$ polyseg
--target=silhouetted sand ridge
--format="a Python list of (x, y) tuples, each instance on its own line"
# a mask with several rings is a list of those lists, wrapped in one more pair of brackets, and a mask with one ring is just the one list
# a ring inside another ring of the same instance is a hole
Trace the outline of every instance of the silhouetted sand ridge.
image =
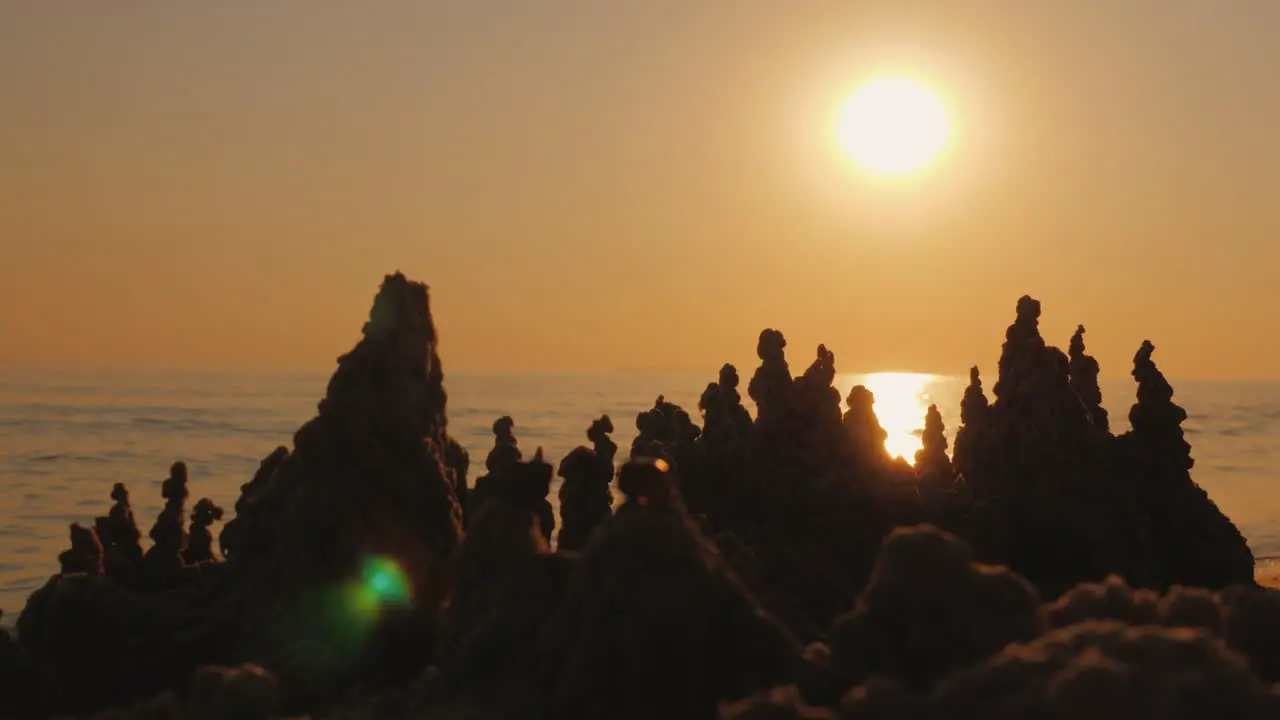
[(397, 274), (385, 278), (356, 347), (340, 358), (316, 416), (264, 459), (212, 547), (222, 508), (201, 498), (187, 516), (188, 468), (175, 462), (161, 488), (165, 501), (144, 552), (124, 484), (112, 487), (110, 512), (90, 527), (74, 523), (59, 572), (29, 598), (15, 636), (0, 635), (0, 715), (31, 717), (108, 711), (106, 717), (263, 718), (280, 716), (481, 718), (1276, 717), (1280, 706), (1279, 594), (1253, 584), (1253, 557), (1243, 537), (1194, 481), (1181, 410), (1146, 341), (1135, 356), (1131, 432), (1113, 436), (1081, 326), (1064, 354), (1040, 337), (1038, 301), (1019, 299), (989, 401), (974, 367), (951, 457), (937, 407), (930, 407), (915, 464), (889, 456), (870, 390), (857, 385), (841, 407), (834, 354), (821, 345), (803, 374), (791, 376), (781, 331), (765, 329), (747, 391), (759, 410), (754, 419), (742, 404), (738, 369), (725, 364), (698, 402), (702, 424), (663, 396), (636, 418), (637, 433), (615, 483), (625, 501), (613, 512), (614, 424), (606, 415), (587, 428), (588, 441), (562, 459), (559, 532), (548, 498), (554, 468), (539, 448), (528, 461), (519, 447), (517, 418), (498, 418), (484, 473), (468, 488), (469, 456), (448, 433), (444, 377), (426, 287)]

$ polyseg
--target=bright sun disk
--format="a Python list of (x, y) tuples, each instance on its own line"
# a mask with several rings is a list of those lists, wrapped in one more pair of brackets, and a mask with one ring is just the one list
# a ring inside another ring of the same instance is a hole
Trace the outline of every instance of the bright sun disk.
[(870, 81), (859, 88), (840, 110), (836, 122), (835, 134), (837, 142), (843, 152), (864, 168), (883, 175), (904, 175), (925, 167), (946, 147), (950, 138), (950, 126), (945, 108), (937, 96), (918, 83), (904, 78), (886, 77)]

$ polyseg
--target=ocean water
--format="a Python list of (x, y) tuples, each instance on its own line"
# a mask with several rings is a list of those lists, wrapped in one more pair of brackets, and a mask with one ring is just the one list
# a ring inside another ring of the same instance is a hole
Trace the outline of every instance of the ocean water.
[[(56, 555), (68, 547), (68, 524), (91, 521), (109, 509), (112, 482), (128, 484), (140, 529), (147, 534), (161, 506), (160, 484), (173, 460), (184, 460), (189, 465), (191, 501), (207, 496), (231, 512), (241, 484), (249, 480), (261, 459), (279, 444), (292, 445), (293, 431), (313, 414), (329, 377), (324, 374), (253, 376), (234, 375), (88, 374), (0, 371), (0, 608), (9, 612), (0, 622), (10, 626), (29, 594), (58, 570)], [(472, 453), (472, 480), (492, 445), (491, 422), (503, 414), (516, 419), (515, 433), (527, 458), (540, 445), (552, 465), (577, 445), (586, 444), (585, 432), (592, 419), (608, 412), (617, 428), (614, 437), (623, 455), (635, 434), (634, 418), (661, 394), (695, 414), (699, 395), (714, 375), (466, 375), (448, 375), (450, 432)], [(1176, 398), (1191, 414), (1185, 426), (1197, 463), (1192, 475), (1244, 531), (1261, 566), (1280, 556), (1280, 383), (1175, 383)], [(959, 421), (959, 402), (968, 378), (894, 373), (838, 376), (842, 398), (854, 384), (865, 384), (876, 394), (876, 412), (889, 435), (886, 445), (892, 453), (913, 457), (928, 404), (938, 404), (951, 439)], [(1131, 379), (1104, 380), (1104, 404), (1111, 412), (1113, 431), (1123, 432), (1136, 389)]]

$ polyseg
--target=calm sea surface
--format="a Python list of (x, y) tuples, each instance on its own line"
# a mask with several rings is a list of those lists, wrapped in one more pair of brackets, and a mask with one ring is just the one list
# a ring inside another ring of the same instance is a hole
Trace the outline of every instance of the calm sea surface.
[[(293, 430), (313, 415), (328, 378), (323, 374), (286, 376), (69, 374), (29, 373), (0, 370), (0, 608), (9, 612), (0, 622), (10, 626), (28, 595), (58, 570), (56, 555), (68, 546), (68, 523), (88, 522), (110, 509), (110, 484), (120, 480), (129, 486), (140, 529), (146, 534), (161, 506), (160, 483), (174, 459), (188, 462), (192, 505), (199, 497), (209, 497), (231, 512), (241, 485), (251, 477), (261, 458), (279, 444), (291, 445)], [(634, 435), (634, 417), (661, 393), (695, 415), (698, 396), (714, 375), (544, 375), (448, 375), (450, 430), (472, 454), (473, 478), (492, 444), (491, 423), (505, 413), (516, 419), (516, 433), (527, 458), (539, 445), (553, 464), (574, 447), (586, 443), (585, 430), (593, 418), (608, 412), (617, 428), (614, 439), (625, 450)], [(1192, 475), (1246, 533), (1261, 564), (1280, 555), (1280, 383), (1175, 383), (1176, 400), (1191, 413), (1186, 427), (1197, 463)], [(867, 384), (877, 395), (876, 411), (889, 434), (888, 449), (909, 458), (917, 447), (926, 406), (938, 403), (950, 438), (956, 427), (965, 378), (904, 374), (838, 376), (842, 397), (855, 383)], [(1134, 395), (1133, 381), (1123, 378), (1102, 383), (1115, 431), (1124, 431)]]

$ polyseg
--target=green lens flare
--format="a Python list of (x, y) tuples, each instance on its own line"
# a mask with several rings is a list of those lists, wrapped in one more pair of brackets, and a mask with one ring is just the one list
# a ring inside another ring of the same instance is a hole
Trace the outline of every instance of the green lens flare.
[(372, 597), (377, 606), (407, 604), (411, 598), (410, 584), (404, 572), (394, 560), (380, 556), (374, 556), (366, 559), (363, 563), (361, 589)]
[(395, 560), (386, 556), (372, 555), (361, 559), (357, 572), (345, 582), (294, 599), (276, 629), (277, 666), (288, 676), (314, 682), (340, 675), (355, 663), (376, 630), (385, 611), (411, 605), (412, 585), (406, 573)]

